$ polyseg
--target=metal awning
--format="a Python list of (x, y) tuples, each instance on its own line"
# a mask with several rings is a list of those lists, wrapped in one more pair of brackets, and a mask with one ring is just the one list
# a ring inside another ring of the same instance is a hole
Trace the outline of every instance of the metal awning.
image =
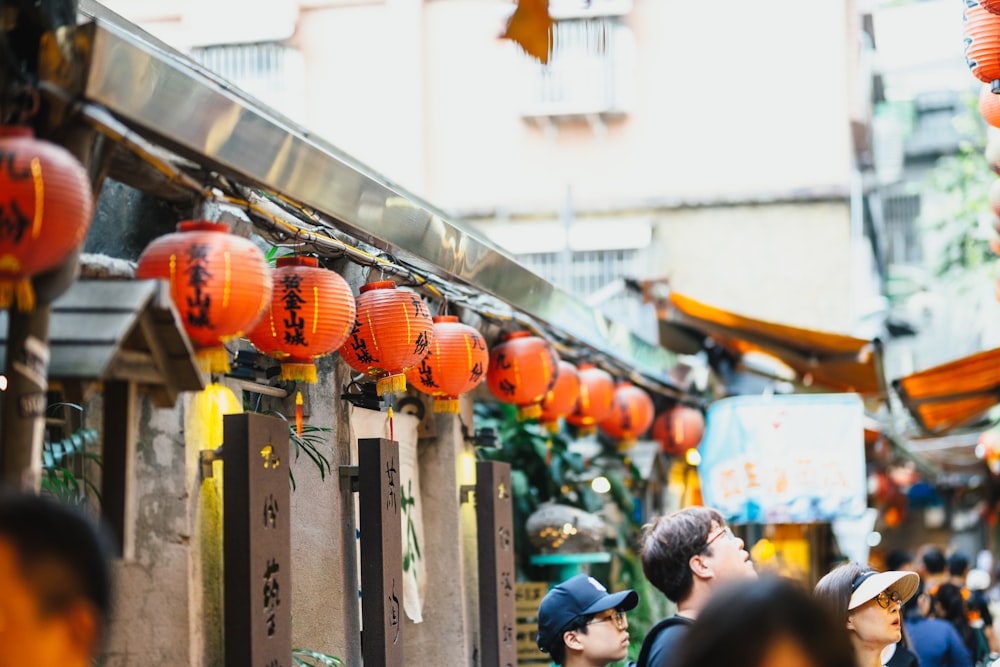
[[(54, 382), (128, 381), (147, 387), (156, 405), (163, 407), (173, 406), (180, 392), (204, 390), (207, 380), (197, 364), (193, 350), (171, 300), (166, 282), (157, 280), (125, 281), (82, 280), (76, 282), (51, 305), (52, 312), (49, 324), (50, 350), (49, 379)], [(7, 310), (0, 313), (0, 368), (6, 360), (8, 321)]]
[(855, 392), (868, 397), (884, 397), (885, 391), (882, 375), (880, 347), (877, 340), (866, 340), (839, 334), (794, 327), (748, 317), (720, 309), (672, 291), (667, 303), (660, 307), (661, 329), (661, 343), (667, 346), (679, 346), (678, 351), (692, 351), (693, 346), (701, 347), (703, 338), (708, 337), (738, 357), (751, 352), (762, 352), (776, 357), (796, 372), (800, 379), (838, 391)]
[[(315, 236), (343, 233), (386, 252), (422, 274), (462, 287), (472, 294), (473, 307), (485, 296), (544, 329), (567, 346), (582, 346), (633, 376), (633, 380), (661, 393), (680, 394), (676, 380), (668, 374), (676, 359), (670, 351), (637, 337), (631, 330), (525, 268), (507, 253), (455, 219), (252, 98), (92, 0), (80, 0), (82, 18), (93, 20), (88, 71), (81, 90), (72, 92), (134, 134), (179, 158), (192, 180), (209, 171), (223, 174), (229, 181), (288, 200), (317, 215), (311, 221)], [(87, 118), (109, 134), (95, 112)]]
[(905, 406), (922, 429), (927, 433), (940, 434), (972, 424), (1000, 401), (1000, 348), (995, 348), (928, 369), (893, 381), (893, 386)]

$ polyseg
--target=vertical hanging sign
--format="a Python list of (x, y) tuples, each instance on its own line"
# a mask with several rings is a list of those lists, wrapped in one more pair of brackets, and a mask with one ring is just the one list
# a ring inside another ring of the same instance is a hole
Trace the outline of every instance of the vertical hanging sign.
[(225, 576), (225, 664), (229, 667), (291, 667), (291, 597), (290, 500), (288, 467), (289, 441), (288, 425), (282, 420), (260, 414), (247, 413), (224, 416), (224, 554)]
[(377, 438), (358, 440), (358, 472), (359, 484), (362, 616), (362, 656), (365, 663), (387, 667), (402, 667), (404, 660), (402, 635), (403, 611), (402, 525), (399, 447), (395, 441)]
[(510, 464), (492, 461), (479, 461), (476, 465), (476, 498), (480, 591), (479, 599), (482, 643), (482, 667), (512, 667), (517, 665), (515, 563), (513, 537), (513, 515)]

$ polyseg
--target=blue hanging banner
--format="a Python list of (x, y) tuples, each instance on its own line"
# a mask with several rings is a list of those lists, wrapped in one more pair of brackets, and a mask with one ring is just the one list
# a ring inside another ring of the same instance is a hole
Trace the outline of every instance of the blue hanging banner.
[(768, 396), (740, 396), (718, 400), (711, 405), (707, 413), (705, 434), (699, 449), (701, 460), (699, 473), (705, 505), (716, 508), (731, 522), (804, 523), (862, 516), (867, 504), (862, 400), (855, 394), (796, 394)]

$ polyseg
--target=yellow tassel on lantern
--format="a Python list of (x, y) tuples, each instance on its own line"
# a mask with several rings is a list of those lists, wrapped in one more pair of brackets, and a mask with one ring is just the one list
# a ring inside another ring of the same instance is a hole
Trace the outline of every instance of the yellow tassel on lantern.
[(317, 372), (314, 364), (291, 363), (281, 363), (281, 379), (290, 381), (303, 382), (313, 384), (317, 383)]
[(30, 279), (9, 280), (0, 281), (0, 309), (5, 309), (9, 308), (16, 303), (19, 311), (26, 312), (30, 312), (34, 310), (35, 304), (35, 294)]
[(542, 411), (542, 407), (540, 403), (533, 404), (519, 407), (517, 411), (517, 417), (518, 421), (524, 421), (530, 419), (537, 419), (541, 417)]
[(404, 374), (395, 374), (380, 378), (376, 382), (377, 396), (382, 396), (388, 393), (393, 394), (401, 393), (405, 392), (407, 388), (406, 377)]
[(553, 444), (551, 440), (546, 440), (546, 466), (551, 466), (552, 460), (552, 454)]
[(433, 406), (433, 411), (436, 413), (445, 413), (458, 414), (460, 411), (460, 403), (458, 399), (440, 398), (435, 398)]
[(203, 348), (196, 350), (196, 360), (202, 370), (210, 374), (227, 373), (231, 370), (229, 359), (229, 353), (225, 347), (219, 346), (217, 347)]
[(542, 422), (542, 425), (548, 433), (555, 434), (559, 432), (559, 423), (558, 419), (553, 421), (548, 421)]
[(296, 431), (299, 438), (302, 438), (303, 420), (303, 399), (301, 391), (297, 391), (295, 400), (296, 406)]

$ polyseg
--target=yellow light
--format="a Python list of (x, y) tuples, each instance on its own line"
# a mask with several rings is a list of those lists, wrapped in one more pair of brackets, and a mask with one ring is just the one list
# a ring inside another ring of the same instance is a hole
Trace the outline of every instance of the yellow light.
[(591, 487), (597, 494), (605, 494), (609, 492), (611, 488), (610, 480), (603, 476), (598, 476), (592, 480)]
[(462, 484), (475, 484), (476, 480), (475, 475), (475, 458), (472, 452), (462, 451), (459, 456), (460, 480)]
[(697, 449), (692, 448), (692, 449), (687, 450), (685, 457), (687, 463), (692, 466), (696, 466), (700, 465), (701, 461), (701, 456)]

